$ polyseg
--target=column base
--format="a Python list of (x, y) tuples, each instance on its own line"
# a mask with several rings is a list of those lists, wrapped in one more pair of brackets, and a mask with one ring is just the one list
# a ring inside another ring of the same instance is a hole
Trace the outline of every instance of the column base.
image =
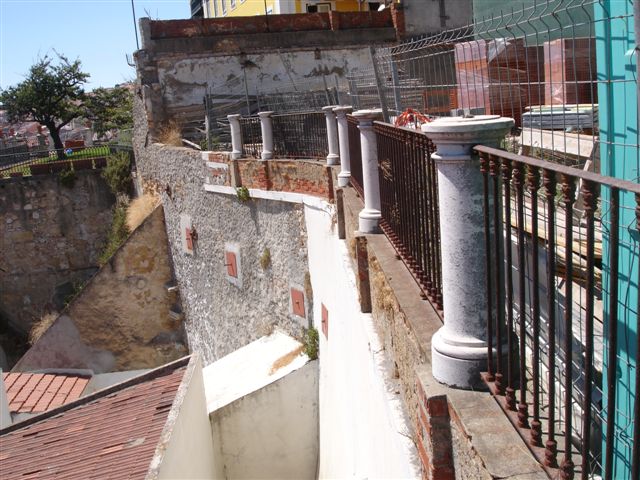
[(264, 152), (264, 150), (261, 154), (261, 159), (264, 160), (269, 160), (273, 158), (273, 156), (272, 152)]
[(231, 160), (236, 160), (242, 158), (242, 152), (240, 152), (233, 151), (230, 155)]
[(367, 209), (363, 209), (359, 214), (359, 231), (363, 233), (380, 233), (379, 223), (381, 219), (381, 213), (379, 210)]
[(327, 165), (337, 165), (341, 162), (340, 161), (339, 155), (335, 154), (330, 154), (326, 156)]
[(481, 378), (480, 373), (487, 370), (487, 346), (479, 342), (475, 345), (462, 344), (463, 340), (456, 344), (444, 340), (441, 328), (432, 336), (432, 374), (437, 381), (451, 387), (470, 390), (488, 390)]
[(341, 187), (345, 187), (349, 185), (351, 174), (349, 171), (343, 171), (338, 174), (338, 186)]

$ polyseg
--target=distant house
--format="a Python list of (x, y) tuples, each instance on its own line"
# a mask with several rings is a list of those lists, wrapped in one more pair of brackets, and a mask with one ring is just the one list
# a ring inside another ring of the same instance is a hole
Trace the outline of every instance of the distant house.
[[(384, 0), (375, 1), (363, 0), (272, 0), (262, 1), (240, 0), (191, 0), (192, 17), (218, 18), (225, 17), (249, 16), (271, 14), (314, 13), (323, 13), (331, 11), (377, 11), (380, 6), (385, 4)], [(203, 15), (198, 15), (199, 11)]]

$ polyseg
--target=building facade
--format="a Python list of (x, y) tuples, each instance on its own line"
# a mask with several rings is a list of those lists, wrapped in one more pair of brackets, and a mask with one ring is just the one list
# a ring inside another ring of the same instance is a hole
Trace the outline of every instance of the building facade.
[(379, 1), (359, 0), (203, 0), (203, 17), (210, 18), (249, 16), (272, 14), (318, 13), (333, 11), (375, 11), (384, 4), (384, 0)]

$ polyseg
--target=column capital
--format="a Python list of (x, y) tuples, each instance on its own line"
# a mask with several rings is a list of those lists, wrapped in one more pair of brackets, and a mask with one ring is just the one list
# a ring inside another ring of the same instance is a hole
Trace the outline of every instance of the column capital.
[(353, 116), (358, 120), (360, 127), (367, 127), (372, 125), (374, 121), (382, 119), (382, 109), (371, 109), (369, 110), (358, 110), (353, 112)]
[(258, 115), (261, 118), (268, 118), (272, 116), (274, 112), (272, 111), (262, 111), (264, 112), (259, 112)]
[(334, 108), (337, 106), (333, 105), (329, 105), (329, 106), (322, 107), (322, 111), (326, 114), (324, 115), (334, 114)]
[(227, 114), (227, 119), (231, 121), (232, 120), (238, 120), (242, 117), (241, 116), (240, 114), (229, 114), (228, 116)]
[(350, 106), (337, 106), (332, 109), (338, 118), (342, 118), (346, 116), (348, 114), (352, 113), (354, 107)]
[(440, 162), (445, 161), (456, 162), (469, 160), (472, 149), (475, 145), (498, 146), (500, 142), (514, 125), (513, 119), (496, 115), (479, 115), (466, 117), (444, 117), (421, 126), (423, 133), (436, 144), (438, 152), (434, 159)]

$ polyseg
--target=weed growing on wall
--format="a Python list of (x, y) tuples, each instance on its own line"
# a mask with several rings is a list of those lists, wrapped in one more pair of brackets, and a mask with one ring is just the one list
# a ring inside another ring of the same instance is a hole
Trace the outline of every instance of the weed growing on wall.
[(33, 323), (29, 333), (29, 343), (32, 345), (36, 343), (39, 338), (43, 335), (54, 322), (57, 319), (58, 315), (57, 313), (46, 313), (38, 320)]
[(127, 201), (121, 199), (114, 208), (113, 218), (111, 228), (109, 233), (103, 250), (99, 257), (98, 261), (101, 266), (107, 263), (112, 256), (125, 241), (130, 233), (127, 224)]
[(315, 360), (318, 358), (319, 346), (319, 335), (317, 329), (312, 327), (307, 329), (305, 333), (304, 344), (304, 353), (308, 356), (310, 360)]
[(126, 152), (117, 152), (107, 157), (107, 166), (103, 169), (102, 176), (112, 191), (115, 195), (122, 194), (129, 195), (131, 188), (131, 179), (130, 175), (131, 169), (131, 164), (129, 154)]
[(65, 187), (71, 189), (74, 187), (77, 177), (75, 171), (71, 168), (69, 168), (60, 172), (58, 176), (61, 184)]
[(236, 189), (237, 196), (240, 201), (245, 202), (250, 200), (251, 198), (249, 190), (245, 187), (243, 186)]
[(271, 256), (270, 251), (269, 249), (265, 247), (260, 258), (260, 265), (263, 270), (266, 270), (271, 264)]
[(163, 144), (173, 146), (182, 146), (182, 134), (180, 126), (175, 120), (170, 120), (168, 123), (161, 127), (158, 133), (158, 141)]

